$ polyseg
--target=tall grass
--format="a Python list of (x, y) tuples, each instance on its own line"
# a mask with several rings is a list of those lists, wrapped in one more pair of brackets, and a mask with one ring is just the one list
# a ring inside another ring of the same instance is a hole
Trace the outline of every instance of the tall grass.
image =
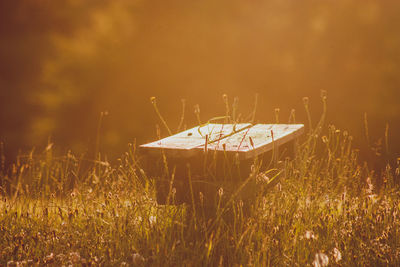
[[(70, 152), (63, 156), (54, 155), (51, 143), (43, 152), (18, 157), (12, 167), (7, 169), (2, 165), (0, 173), (1, 198), (0, 207), (0, 265), (18, 266), (17, 264), (38, 265), (51, 264), (55, 266), (70, 264), (77, 266), (97, 265), (108, 266), (303, 266), (311, 265), (318, 266), (363, 266), (400, 265), (400, 227), (399, 160), (396, 166), (387, 166), (380, 176), (358, 160), (358, 152), (352, 148), (352, 138), (347, 132), (337, 129), (332, 125), (324, 126), (324, 117), (299, 143), (292, 158), (281, 158), (274, 170), (260, 163), (262, 159), (255, 159), (251, 173), (243, 178), (236, 188), (231, 189), (222, 187), (216, 192), (216, 208), (211, 215), (207, 213), (204, 196), (192, 194), (192, 208), (186, 205), (157, 205), (155, 198), (155, 177), (151, 177), (142, 169), (141, 159), (136, 150), (135, 145), (131, 145), (115, 166), (100, 158), (90, 161), (75, 156)], [(237, 197), (244, 190), (251, 190), (252, 199), (247, 202)], [(174, 166), (168, 166), (168, 179), (174, 179)], [(174, 203), (175, 188), (170, 187), (169, 202)], [(228, 116), (237, 109), (227, 109)], [(305, 99), (306, 108), (310, 105)]]

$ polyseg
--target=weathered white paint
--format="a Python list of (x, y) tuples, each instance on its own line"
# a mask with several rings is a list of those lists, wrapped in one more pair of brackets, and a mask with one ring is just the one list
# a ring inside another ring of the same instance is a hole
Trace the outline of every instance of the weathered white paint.
[(258, 155), (279, 147), (279, 146), (296, 138), (304, 132), (304, 124), (259, 124), (255, 125), (247, 124), (207, 124), (202, 126), (197, 126), (193, 128), (151, 143), (141, 145), (140, 148), (152, 152), (160, 153), (161, 149), (168, 155), (176, 157), (189, 157), (204, 152), (206, 147), (208, 151), (224, 151), (229, 154), (232, 153), (238, 154), (240, 159), (245, 159), (252, 158)]

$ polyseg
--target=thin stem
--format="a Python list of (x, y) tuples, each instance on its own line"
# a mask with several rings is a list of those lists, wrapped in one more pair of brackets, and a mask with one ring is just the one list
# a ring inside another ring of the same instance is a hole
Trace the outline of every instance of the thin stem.
[(167, 130), (170, 136), (171, 134), (172, 136), (172, 133), (165, 120), (162, 116), (158, 109), (156, 102), (156, 98), (155, 97), (151, 97), (150, 100), (153, 105), (154, 108), (156, 113), (163, 124), (164, 126)]

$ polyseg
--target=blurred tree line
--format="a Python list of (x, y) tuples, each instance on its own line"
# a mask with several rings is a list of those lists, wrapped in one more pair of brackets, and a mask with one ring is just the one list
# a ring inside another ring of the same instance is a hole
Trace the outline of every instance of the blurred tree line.
[[(194, 126), (193, 105), (200, 104), (202, 120), (223, 114), (224, 110), (221, 95), (226, 92), (231, 99), (238, 95), (243, 113), (251, 112), (255, 94), (259, 93), (258, 120), (265, 123), (274, 121), (274, 109), (280, 107), (281, 122), (286, 122), (292, 107), (297, 110), (297, 121), (306, 122), (301, 98), (309, 95), (314, 121), (322, 114), (319, 93), (321, 89), (328, 91), (328, 121), (356, 136), (357, 146), (365, 149), (364, 112), (368, 115), (369, 133), (372, 145), (384, 136), (385, 124), (389, 124), (389, 155), (396, 156), (400, 150), (400, 141), (397, 137), (400, 133), (400, 19), (400, 2), (387, 0), (293, 1), (272, 0), (268, 1), (195, 1), (173, 0), (136, 1), (24, 0), (25, 1), (0, 1), (0, 139), (5, 145), (7, 155), (11, 158), (20, 150), (26, 151), (34, 147), (42, 149), (50, 139), (61, 150), (71, 149), (78, 153), (92, 153), (99, 132), (101, 151), (113, 156), (119, 156), (136, 137), (139, 144), (154, 139), (157, 120), (148, 98), (156, 95), (160, 109), (172, 128), (177, 128), (180, 115), (180, 98), (187, 99), (187, 125)], [(107, 114), (99, 127), (100, 113)]]

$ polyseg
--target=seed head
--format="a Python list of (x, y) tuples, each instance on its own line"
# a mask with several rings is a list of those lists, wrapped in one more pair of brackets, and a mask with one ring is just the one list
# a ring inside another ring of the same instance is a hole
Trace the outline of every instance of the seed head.
[(303, 97), (303, 102), (305, 106), (308, 106), (309, 102), (309, 98), (307, 97)]
[(199, 198), (202, 205), (204, 202), (204, 196), (202, 192), (199, 192)]
[(200, 112), (200, 108), (198, 104), (197, 103), (194, 107), (194, 112), (195, 114), (199, 114)]
[(220, 196), (221, 198), (224, 193), (224, 191), (222, 187), (220, 188), (219, 188), (218, 192), (219, 198)]

